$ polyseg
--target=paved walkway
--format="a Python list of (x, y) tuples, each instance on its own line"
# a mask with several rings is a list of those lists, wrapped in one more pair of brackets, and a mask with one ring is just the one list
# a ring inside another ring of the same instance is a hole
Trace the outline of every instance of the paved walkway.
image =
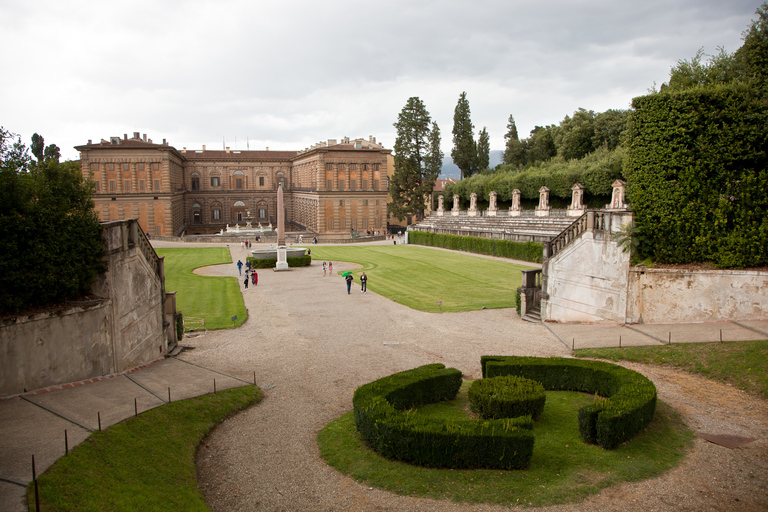
[[(460, 368), (468, 378), (480, 377), (479, 357), (484, 354), (567, 355), (572, 344), (577, 348), (621, 345), (657, 345), (671, 337), (672, 343), (718, 341), (722, 329), (723, 340), (768, 339), (768, 321), (629, 326), (531, 324), (520, 320), (512, 310), (492, 310), (447, 314), (415, 312), (372, 292), (360, 295), (358, 286), (350, 297), (339, 275), (324, 277), (317, 261), (312, 266), (280, 273), (259, 270), (259, 285), (243, 291), (250, 319), (238, 330), (210, 332), (202, 337), (185, 339), (184, 344), (195, 348), (177, 357), (158, 361), (136, 371), (85, 383), (0, 400), (0, 510), (27, 510), (21, 503), (25, 484), (32, 479), (31, 460), (33, 454), (39, 474), (65, 453), (65, 430), (70, 450), (97, 428), (108, 426), (171, 400), (183, 399), (213, 391), (214, 379), (219, 390), (254, 381), (268, 390), (266, 401), (257, 408), (261, 416), (269, 414), (280, 420), (259, 426), (241, 424), (254, 418), (233, 418), (227, 430), (246, 441), (257, 434), (263, 439), (297, 439), (295, 449), (287, 444), (270, 455), (259, 451), (261, 472), (303, 469), (306, 450), (313, 451), (314, 433), (331, 419), (349, 410), (353, 388), (378, 377), (432, 361)], [(330, 472), (313, 462), (302, 477), (285, 481), (285, 488), (271, 495), (275, 502), (267, 507), (290, 506), (291, 493), (302, 493), (301, 486), (312, 487), (305, 479), (318, 479), (316, 471)], [(206, 268), (205, 273), (237, 276), (235, 265)], [(235, 262), (246, 254), (238, 246), (229, 247)], [(334, 271), (342, 271), (352, 266), (335, 261)], [(254, 494), (264, 504), (264, 493), (256, 487)], [(156, 246), (191, 246), (187, 244), (160, 243)]]

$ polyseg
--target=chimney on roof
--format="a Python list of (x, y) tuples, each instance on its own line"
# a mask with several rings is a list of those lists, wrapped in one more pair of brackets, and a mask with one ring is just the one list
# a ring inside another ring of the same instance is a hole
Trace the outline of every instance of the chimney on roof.
[(206, 145), (202, 145), (202, 150), (205, 151), (206, 149)]
[(185, 153), (186, 153), (186, 147), (183, 147), (182, 151), (180, 152)]
[(145, 134), (143, 134), (143, 139), (145, 143), (147, 140), (147, 135)]
[(89, 139), (88, 141), (88, 145), (91, 145), (92, 143), (92, 139)]
[(230, 151), (230, 147), (226, 147), (225, 150), (226, 153), (229, 153)]
[(163, 145), (167, 145), (167, 142), (165, 138), (163, 140)]
[(124, 140), (127, 140), (127, 134), (124, 134)]
[(269, 147), (266, 147), (266, 151), (269, 151)]
[(136, 139), (140, 139), (140, 132), (133, 132), (133, 138)]

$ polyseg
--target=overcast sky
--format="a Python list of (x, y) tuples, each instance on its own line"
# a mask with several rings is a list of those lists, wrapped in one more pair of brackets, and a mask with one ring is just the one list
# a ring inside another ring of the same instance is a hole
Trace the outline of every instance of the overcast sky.
[(159, 143), (164, 137), (174, 147), (221, 149), (223, 144), (238, 149), (300, 150), (320, 140), (374, 136), (388, 148), (393, 147), (396, 134), (392, 124), (410, 96), (419, 96), (441, 129), (445, 153), (450, 154), (453, 112), (460, 93), (466, 90), (476, 131), (486, 126), (491, 138), (491, 149), (503, 149), (508, 116), (513, 113), (521, 139), (536, 125), (556, 124), (580, 107), (597, 112), (629, 108), (631, 99), (668, 80), (669, 70), (679, 59), (690, 59), (701, 46), (710, 55), (720, 46), (732, 53), (742, 45), (741, 37), (762, 0), (527, 1), (509, 0), (439, 1), (417, 0), (368, 2), (284, 0), (152, 1), (0, 0), (0, 34), (3, 44), (2, 76), (0, 80), (0, 125), (20, 135), (27, 146), (34, 131), (61, 147), (64, 158), (78, 158), (73, 146), (138, 131)]

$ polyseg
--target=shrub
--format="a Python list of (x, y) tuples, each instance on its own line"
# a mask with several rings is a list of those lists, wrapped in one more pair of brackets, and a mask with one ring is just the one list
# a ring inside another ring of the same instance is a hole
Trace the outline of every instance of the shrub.
[(454, 369), (447, 369), (441, 364), (432, 364), (389, 376), (360, 387), (355, 392), (353, 400), (355, 422), (363, 440), (374, 450), (386, 457), (429, 467), (518, 469), (527, 467), (533, 452), (532, 420), (529, 416), (515, 419), (443, 421), (421, 417), (410, 408), (456, 397), (461, 384), (461, 371)]
[[(277, 263), (277, 258), (258, 258), (248, 257), (247, 260), (251, 262), (252, 268), (275, 268)], [(310, 255), (304, 255), (306, 256), (294, 257), (287, 257), (286, 260), (289, 267), (294, 267), (309, 266), (312, 260)]]
[(544, 409), (546, 397), (543, 385), (530, 379), (508, 375), (476, 380), (470, 387), (468, 394), (472, 410), (476, 412), (484, 419), (512, 418), (529, 415), (535, 421)]
[(647, 378), (636, 372), (610, 363), (559, 358), (545, 358), (493, 356), (482, 356), (481, 363), (484, 378), (506, 375), (515, 375), (541, 382), (545, 389), (581, 391), (608, 397), (581, 409), (578, 415), (580, 434), (585, 441), (598, 444), (609, 450), (631, 439), (646, 427), (653, 418), (657, 397), (655, 385)]

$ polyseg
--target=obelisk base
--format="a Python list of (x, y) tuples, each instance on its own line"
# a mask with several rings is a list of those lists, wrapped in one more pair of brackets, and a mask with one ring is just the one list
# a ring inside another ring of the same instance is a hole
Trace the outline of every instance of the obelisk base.
[(287, 261), (287, 255), (286, 246), (282, 245), (283, 246), (278, 246), (277, 251), (277, 260), (276, 264), (275, 271), (285, 271), (290, 270)]

